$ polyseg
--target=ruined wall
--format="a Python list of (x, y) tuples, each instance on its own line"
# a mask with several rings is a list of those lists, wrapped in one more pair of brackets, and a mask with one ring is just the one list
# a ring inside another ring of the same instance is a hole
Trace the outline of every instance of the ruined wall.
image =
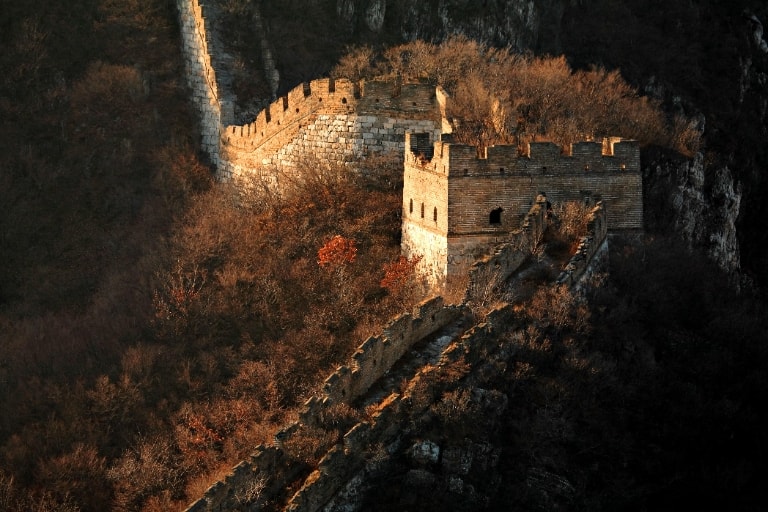
[(587, 229), (587, 234), (579, 240), (579, 244), (575, 253), (557, 279), (557, 283), (567, 285), (569, 288), (575, 286), (585, 274), (592, 264), (597, 252), (607, 249), (607, 239), (608, 223), (605, 209), (603, 203), (599, 203), (590, 211)]
[[(287, 509), (294, 512), (312, 512), (320, 510), (358, 510), (354, 497), (366, 478), (375, 473), (377, 464), (382, 464), (382, 454), (374, 454), (377, 447), (395, 445), (397, 440), (431, 404), (421, 400), (413, 400), (414, 391), (422, 387), (421, 395), (440, 397), (440, 378), (432, 378), (440, 366), (463, 359), (474, 363), (483, 360), (499, 339), (499, 333), (524, 326), (520, 323), (512, 306), (504, 304), (489, 312), (483, 322), (475, 326), (445, 348), (442, 352), (437, 367), (423, 367), (406, 386), (402, 394), (393, 394), (383, 400), (369, 420), (356, 424), (344, 437), (342, 443), (330, 450), (289, 502)], [(597, 205), (590, 213), (589, 231), (572, 261), (578, 269), (569, 266), (555, 285), (577, 286), (607, 242), (606, 216), (602, 205)], [(546, 202), (541, 199), (531, 213), (528, 229), (537, 229), (533, 224), (545, 221)], [(489, 258), (476, 264), (474, 268), (479, 274), (496, 267), (497, 259)], [(441, 446), (441, 453), (435, 457), (448, 467), (448, 455)]]
[[(320, 394), (307, 400), (299, 414), (299, 422), (286, 427), (278, 436), (283, 441), (290, 437), (302, 424), (315, 424), (321, 416), (324, 409), (335, 403), (352, 401), (367, 391), (372, 384), (384, 375), (413, 345), (456, 319), (464, 313), (463, 307), (446, 305), (440, 296), (421, 303), (411, 314), (403, 314), (389, 324), (379, 336), (369, 338), (359, 346), (348, 365), (340, 367), (326, 379)], [(250, 458), (238, 464), (224, 480), (214, 483), (201, 498), (187, 508), (185, 512), (209, 512), (225, 510), (240, 510), (247, 505), (249, 510), (257, 510), (273, 496), (285, 488), (297, 475), (301, 465), (290, 460), (281, 449), (260, 445)], [(328, 465), (328, 461), (320, 463), (320, 470)]]
[[(289, 501), (286, 510), (307, 512), (319, 510), (347, 485), (354, 487), (357, 478), (363, 478), (366, 464), (374, 464), (377, 458), (371, 452), (393, 441), (409, 423), (409, 419), (423, 412), (431, 404), (425, 403), (415, 410), (412, 391), (422, 385), (439, 386), (438, 379), (431, 379), (432, 373), (442, 364), (466, 357), (472, 360), (489, 344), (498, 342), (498, 333), (516, 322), (511, 305), (503, 305), (486, 315), (484, 322), (471, 329), (444, 349), (437, 367), (422, 368), (408, 384), (403, 394), (393, 394), (383, 399), (367, 420), (359, 423), (349, 430), (342, 440), (323, 457), (314, 471)], [(349, 364), (339, 368), (325, 381), (321, 394), (308, 400), (299, 415), (299, 422), (286, 427), (278, 437), (287, 439), (302, 425), (314, 425), (328, 406), (340, 401), (349, 402), (361, 396), (380, 378), (416, 343), (456, 320), (466, 312), (464, 306), (446, 306), (440, 296), (420, 304), (413, 313), (400, 316), (384, 329), (380, 336), (370, 338), (360, 345)], [(275, 495), (297, 477), (299, 466), (280, 449), (261, 445), (249, 459), (238, 464), (225, 479), (212, 485), (202, 497), (187, 508), (185, 512), (206, 512), (230, 510), (260, 510)], [(591, 213), (588, 235), (582, 241), (579, 250), (557, 282), (570, 287), (577, 285), (601, 247), (605, 247), (607, 225), (603, 208), (599, 204)], [(531, 214), (524, 230), (536, 231), (545, 227), (545, 202), (541, 197)], [(496, 269), (500, 258), (509, 258), (501, 248), (493, 256), (473, 265), (473, 272), (480, 274), (489, 269)]]
[(201, 147), (208, 155), (212, 163), (218, 167), (220, 162), (219, 142), (221, 130), (221, 121), (222, 111), (215, 71), (211, 61), (211, 54), (209, 50), (209, 39), (203, 9), (198, 0), (176, 0), (179, 16), (184, 60), (187, 83), (192, 93), (192, 101), (198, 113), (201, 131)]
[(292, 167), (308, 157), (327, 162), (344, 163), (375, 152), (403, 151), (406, 131), (427, 132), (437, 138), (442, 126), (441, 106), (444, 99), (440, 90), (427, 84), (402, 84), (379, 81), (354, 83), (348, 80), (319, 79), (298, 86), (263, 110), (252, 123), (241, 126), (227, 126), (222, 139), (222, 151), (227, 164), (226, 174), (233, 176), (246, 174), (260, 168)]
[[(499, 332), (508, 328), (514, 321), (514, 314), (511, 307), (507, 305), (496, 309), (488, 314), (485, 322), (477, 325), (445, 349), (437, 366), (423, 368), (409, 381), (402, 394), (394, 393), (384, 399), (367, 421), (360, 422), (348, 431), (341, 443), (328, 452), (320, 462), (317, 469), (306, 479), (304, 484), (290, 500), (286, 509), (293, 512), (312, 512), (320, 510), (336, 510), (331, 503), (337, 494), (345, 489), (354, 495), (354, 489), (374, 468), (365, 468), (380, 463), (381, 453), (374, 457), (376, 448), (391, 444), (415, 423), (414, 419), (420, 416), (431, 404), (423, 400), (413, 399), (416, 394), (440, 397), (440, 379), (436, 377), (440, 365), (457, 360), (473, 351), (481, 351), (484, 346), (497, 341)], [(342, 505), (339, 510), (350, 509)]]
[(534, 242), (547, 228), (547, 196), (540, 195), (524, 220), (520, 228), (511, 234), (503, 243), (495, 245), (492, 253), (479, 260), (470, 260), (462, 255), (471, 254), (467, 248), (459, 247), (454, 251), (454, 272), (469, 271), (468, 297), (475, 290), (483, 290), (488, 282), (499, 282), (505, 280), (515, 272), (531, 253)]

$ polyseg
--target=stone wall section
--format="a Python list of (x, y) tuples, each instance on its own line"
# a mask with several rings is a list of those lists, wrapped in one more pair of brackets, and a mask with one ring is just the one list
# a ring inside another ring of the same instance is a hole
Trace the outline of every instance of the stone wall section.
[(353, 355), (350, 364), (340, 367), (325, 380), (321, 395), (308, 400), (303, 411), (300, 415), (301, 421), (311, 425), (319, 415), (318, 406), (325, 407), (331, 403), (350, 402), (362, 396), (377, 381), (416, 343), (449, 324), (464, 314), (464, 307), (445, 305), (442, 297), (438, 296), (422, 303), (411, 313), (401, 315), (390, 323), (379, 336), (371, 337), (361, 344)]
[[(308, 512), (350, 509), (334, 507), (333, 500), (341, 491), (354, 495), (354, 487), (359, 486), (368, 473), (375, 472), (376, 457), (371, 452), (381, 446), (396, 446), (399, 438), (416, 417), (420, 416), (431, 405), (412, 400), (414, 391), (425, 384), (435, 389), (426, 394), (440, 396), (438, 379), (430, 379), (430, 374), (437, 370), (434, 366), (421, 369), (408, 384), (402, 394), (393, 394), (383, 400), (369, 420), (357, 424), (343, 437), (343, 442), (328, 452), (301, 488), (291, 499), (286, 509), (293, 512)], [(511, 304), (504, 304), (489, 312), (482, 323), (476, 325), (444, 349), (437, 367), (462, 359), (475, 360), (498, 341), (498, 334), (520, 324)], [(556, 284), (571, 287), (578, 286), (580, 279), (589, 273), (589, 267), (594, 263), (593, 258), (606, 243), (605, 212), (601, 205), (597, 205), (590, 214), (589, 233), (582, 242), (585, 250), (574, 255), (582, 272), (567, 272), (568, 278)], [(530, 223), (545, 222), (546, 201), (539, 200), (530, 217)], [(476, 264), (475, 269), (479, 274), (496, 268), (497, 260), (492, 257)], [(537, 229), (533, 224), (526, 229)], [(415, 407), (413, 403), (420, 403), (421, 407)]]
[[(469, 280), (468, 293), (473, 290), (485, 288), (486, 281), (503, 282), (521, 267), (530, 254), (535, 240), (539, 238), (548, 227), (547, 216), (547, 197), (539, 194), (535, 203), (524, 220), (520, 228), (513, 232), (509, 238), (502, 243), (494, 245), (493, 252), (479, 260), (458, 260), (453, 263), (455, 267), (454, 271), (465, 271), (469, 267)], [(456, 248), (455, 254), (467, 254), (468, 250)]]
[[(457, 319), (466, 312), (462, 306), (445, 305), (442, 297), (436, 297), (422, 303), (411, 313), (401, 315), (384, 328), (380, 335), (368, 339), (359, 346), (348, 365), (340, 367), (326, 379), (320, 394), (307, 400), (299, 414), (299, 421), (288, 426), (279, 433), (277, 438), (283, 441), (289, 438), (302, 424), (309, 425), (315, 424), (322, 415), (324, 409), (335, 403), (352, 401), (361, 396), (379, 379), (416, 343)], [(299, 465), (290, 461), (279, 448), (260, 445), (249, 459), (238, 464), (225, 479), (212, 485), (202, 497), (187, 508), (185, 512), (208, 512), (224, 510), (240, 510), (247, 505), (249, 510), (258, 510), (269, 498), (285, 488), (297, 475)], [(328, 466), (328, 461), (319, 463), (321, 469)], [(331, 453), (326, 458), (335, 456)]]
[(176, 0), (179, 16), (183, 54), (185, 62), (187, 85), (191, 90), (193, 103), (198, 113), (201, 131), (201, 147), (208, 156), (213, 164), (218, 168), (220, 163), (220, 155), (219, 144), (222, 122), (222, 108), (216, 74), (211, 58), (209, 32), (202, 6), (198, 0)]
[[(498, 146), (483, 148), (437, 140), (430, 155), (407, 150), (404, 158), (403, 233), (402, 251), (407, 256), (422, 255), (422, 269), (433, 283), (462, 271), (479, 259), (487, 255), (499, 244), (511, 242), (539, 195), (544, 193), (551, 204), (569, 201), (600, 200), (606, 205), (607, 221), (612, 230), (643, 230), (642, 179), (638, 144), (634, 141), (607, 139), (601, 143), (587, 141), (571, 145), (565, 152), (553, 143), (531, 143), (525, 156), (518, 154), (517, 146)], [(414, 135), (406, 133), (406, 148), (414, 145)]]
[(531, 206), (531, 201), (540, 192), (544, 192), (552, 203), (582, 199), (587, 196), (603, 200), (608, 207), (610, 225), (613, 230), (642, 229), (642, 190), (639, 145), (634, 141), (620, 141), (608, 145), (595, 142), (583, 142), (571, 144), (570, 151), (564, 153), (554, 143), (531, 143), (527, 155), (518, 156), (515, 146), (499, 146), (486, 148), (484, 158), (479, 158), (477, 148), (437, 141), (432, 166), (450, 175), (450, 195), (456, 208), (450, 216), (449, 232), (457, 234), (494, 230), (504, 231), (508, 228), (503, 222), (497, 227), (488, 226), (488, 214), (493, 208), (502, 207), (516, 224)]
[(557, 279), (557, 283), (571, 287), (575, 287), (585, 275), (590, 267), (593, 266), (598, 253), (607, 253), (608, 237), (607, 239), (608, 225), (607, 216), (603, 203), (599, 203), (590, 211), (587, 229), (587, 234), (581, 238), (575, 253)]
[(236, 176), (265, 169), (294, 167), (303, 160), (312, 159), (341, 164), (378, 152), (403, 152), (406, 131), (426, 132), (437, 138), (443, 126), (441, 113), (444, 106), (444, 97), (440, 90), (427, 84), (398, 84), (394, 82), (376, 81), (354, 83), (345, 79), (319, 79), (298, 86), (260, 112), (253, 122), (242, 126), (227, 126), (222, 139), (222, 152), (227, 163), (225, 175)]
[[(389, 324), (379, 336), (370, 338), (360, 345), (348, 365), (340, 367), (327, 378), (319, 395), (308, 400), (299, 415), (299, 422), (286, 427), (276, 438), (286, 440), (303, 425), (315, 425), (325, 409), (334, 403), (351, 401), (360, 397), (417, 343), (458, 319), (466, 313), (465, 306), (446, 306), (440, 296), (421, 303), (411, 314), (402, 315)], [(286, 510), (307, 512), (321, 510), (343, 488), (365, 473), (367, 464), (376, 459), (370, 452), (378, 447), (393, 445), (410, 418), (422, 413), (429, 404), (418, 410), (413, 408), (412, 394), (422, 383), (437, 382), (429, 377), (436, 367), (424, 367), (411, 379), (402, 395), (395, 393), (381, 400), (367, 421), (360, 422), (348, 431), (341, 442), (323, 457), (314, 471), (289, 501)], [(298, 476), (298, 464), (292, 463), (280, 448), (260, 445), (248, 460), (240, 462), (225, 479), (212, 485), (201, 498), (189, 506), (185, 512), (207, 512), (233, 510), (261, 510), (270, 500)], [(510, 305), (502, 305), (486, 315), (484, 321), (471, 329), (444, 349), (437, 366), (456, 360), (496, 341), (500, 332), (515, 324), (515, 315)], [(601, 204), (592, 209), (588, 234), (582, 240), (579, 250), (557, 282), (569, 287), (576, 287), (606, 244), (607, 228), (605, 212)], [(498, 269), (499, 265), (509, 265), (509, 274), (514, 273), (514, 261), (520, 253), (500, 247), (494, 254), (473, 266), (471, 275), (479, 276)], [(546, 200), (538, 197), (525, 226), (520, 231), (521, 235), (545, 229)]]

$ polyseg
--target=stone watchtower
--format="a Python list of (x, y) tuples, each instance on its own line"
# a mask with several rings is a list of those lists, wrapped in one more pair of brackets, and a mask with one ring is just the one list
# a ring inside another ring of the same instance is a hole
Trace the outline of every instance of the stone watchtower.
[(493, 146), (479, 150), (475, 147), (442, 140), (429, 144), (430, 134), (407, 133), (405, 143), (402, 239), (402, 253), (409, 257), (418, 255), (422, 257), (422, 269), (433, 284), (442, 283), (446, 277), (464, 271), (498, 244), (507, 240), (512, 232), (516, 230), (538, 195), (543, 192), (552, 203), (584, 199), (602, 200), (606, 208), (609, 228), (613, 230), (641, 230), (643, 213), (639, 147), (636, 141), (625, 141), (614, 138), (599, 142), (583, 142), (572, 144), (565, 153), (555, 143), (530, 143), (527, 155), (519, 155), (516, 146)]

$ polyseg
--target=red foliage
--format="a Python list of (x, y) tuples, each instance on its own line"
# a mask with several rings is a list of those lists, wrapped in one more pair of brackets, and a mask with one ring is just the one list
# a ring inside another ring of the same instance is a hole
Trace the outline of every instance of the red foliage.
[(388, 289), (391, 292), (395, 292), (403, 287), (411, 279), (414, 274), (416, 267), (423, 257), (415, 256), (411, 258), (407, 258), (401, 255), (396, 262), (384, 264), (384, 270), (385, 274), (380, 283), (380, 287)]
[(340, 235), (336, 235), (318, 250), (318, 257), (317, 262), (322, 267), (337, 267), (348, 264), (353, 263), (356, 258), (357, 249), (354, 240), (346, 238)]

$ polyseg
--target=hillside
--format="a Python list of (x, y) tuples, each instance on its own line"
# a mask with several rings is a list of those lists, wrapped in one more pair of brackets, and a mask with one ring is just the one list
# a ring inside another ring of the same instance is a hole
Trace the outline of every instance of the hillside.
[[(300, 82), (330, 71), (347, 47), (368, 45), (375, 50), (415, 39), (438, 42), (458, 33), (490, 45), (541, 55), (563, 55), (576, 71), (596, 66), (619, 71), (630, 84), (651, 97), (662, 101), (670, 118), (680, 113), (694, 120), (693, 128), (704, 132), (702, 184), (692, 186), (688, 170), (680, 167), (676, 156), (651, 152), (645, 156), (647, 200), (658, 203), (648, 221), (650, 231), (678, 232), (730, 271), (742, 270), (762, 288), (768, 281), (764, 252), (765, 232), (761, 227), (768, 184), (761, 171), (768, 163), (764, 142), (768, 133), (765, 104), (768, 93), (763, 77), (768, 68), (762, 25), (768, 15), (764, 3), (750, 0), (735, 2), (664, 2), (562, 1), (418, 2), (414, 0), (321, 0), (307, 4), (303, 2), (265, 2), (260, 6), (263, 26), (275, 54), (282, 93)], [(697, 201), (685, 203), (682, 211), (670, 187), (690, 188)], [(731, 201), (743, 200), (741, 207), (728, 207)], [(242, 9), (248, 10), (248, 2), (240, 2)]]
[[(373, 161), (384, 180), (365, 180), (309, 161), (284, 197), (254, 197), (212, 182), (183, 75), (177, 14), (173, 1), (84, 0), (76, 7), (0, 0), (0, 306), (0, 511), (182, 510), (261, 443), (269, 443), (336, 366), (347, 360), (360, 341), (424, 296), (423, 286), (398, 262), (400, 218), (399, 162)], [(281, 91), (330, 72), (351, 45), (369, 45), (377, 51), (418, 37), (438, 43), (454, 32), (495, 45), (566, 56), (558, 65), (586, 76), (609, 76), (614, 68), (633, 86), (661, 101), (670, 119), (682, 112), (704, 131), (704, 151), (697, 161), (666, 148), (646, 147), (646, 238), (614, 242), (608, 280), (566, 317), (581, 320), (555, 325), (543, 314), (568, 302), (544, 294), (518, 313), (534, 326), (523, 335), (504, 334), (478, 377), (472, 384), (508, 401), (505, 412), (480, 425), (469, 387), (447, 389), (405, 442), (433, 441), (486, 446), (502, 456), (469, 479), (474, 491), (459, 494), (444, 485), (447, 469), (423, 460), (396, 456), (364, 490), (365, 509), (534, 510), (546, 509), (637, 510), (711, 505), (732, 510), (760, 510), (767, 504), (756, 475), (765, 456), (766, 348), (764, 199), (766, 195), (766, 57), (759, 22), (768, 23), (763, 2), (726, 3), (567, 1), (418, 2), (409, 0), (260, 1), (260, 21), (275, 56)], [(271, 99), (249, 0), (221, 1), (222, 17), (233, 28), (228, 46), (234, 57), (233, 89), (246, 114)], [(383, 285), (392, 268), (399, 272), (398, 286)], [(366, 412), (345, 410), (340, 425)], [(411, 469), (426, 479), (404, 480)], [(504, 364), (512, 371), (483, 373)]]

